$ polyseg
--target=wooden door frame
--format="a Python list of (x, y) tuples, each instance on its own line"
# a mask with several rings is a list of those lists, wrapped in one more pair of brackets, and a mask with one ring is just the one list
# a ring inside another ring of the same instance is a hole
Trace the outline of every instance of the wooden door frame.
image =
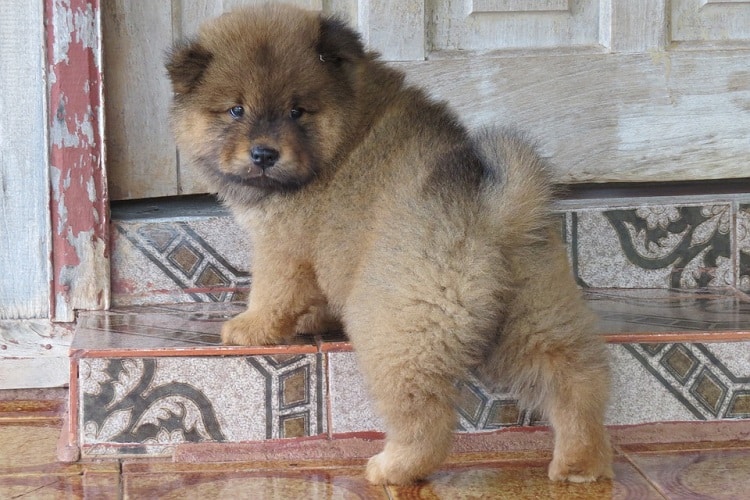
[(110, 285), (109, 201), (105, 165), (101, 14), (100, 0), (71, 0), (64, 2), (45, 0), (44, 7), (47, 66), (48, 146), (50, 177), (49, 203), (51, 222), (51, 250), (50, 317), (53, 321), (66, 322), (74, 321), (76, 309), (105, 309), (109, 307)]

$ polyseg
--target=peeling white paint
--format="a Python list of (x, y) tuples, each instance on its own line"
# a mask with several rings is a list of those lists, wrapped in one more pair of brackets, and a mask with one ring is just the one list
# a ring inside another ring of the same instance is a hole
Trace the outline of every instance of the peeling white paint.
[(64, 62), (69, 62), (69, 47), (72, 42), (72, 34), (74, 30), (74, 23), (69, 0), (56, 0), (54, 4), (53, 13), (53, 27), (55, 39), (52, 64), (55, 65)]
[[(73, 248), (81, 263), (74, 266), (63, 266), (60, 271), (58, 279), (60, 284), (67, 288), (66, 293), (58, 292), (56, 296), (55, 307), (55, 318), (59, 321), (73, 321), (75, 317), (71, 304), (81, 307), (87, 306), (92, 309), (109, 308), (109, 298), (106, 293), (99, 297), (102, 288), (101, 284), (110, 282), (108, 260), (105, 253), (106, 249), (105, 242), (96, 237), (93, 230), (79, 232), (77, 235), (73, 235), (70, 227), (67, 233), (66, 240)], [(101, 300), (101, 304), (95, 302), (97, 297)]]
[[(86, 183), (86, 188), (88, 196), (89, 201), (93, 203), (97, 198), (96, 188), (93, 177), (89, 177)], [(98, 213), (95, 210), (94, 213)]]
[(51, 122), (50, 133), (50, 140), (53, 145), (63, 148), (68, 147), (80, 147), (80, 137), (74, 132), (69, 132), (65, 117), (65, 106), (68, 102), (64, 97), (58, 106), (57, 114)]

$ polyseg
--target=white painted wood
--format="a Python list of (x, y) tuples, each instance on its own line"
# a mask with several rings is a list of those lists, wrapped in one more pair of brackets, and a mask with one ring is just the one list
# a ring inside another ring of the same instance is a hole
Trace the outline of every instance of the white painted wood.
[[(568, 182), (655, 181), (750, 177), (743, 160), (748, 154), (748, 61), (750, 45), (750, 0), (381, 0), (296, 0), (297, 5), (341, 15), (361, 32), (368, 45), (405, 69), (412, 79), (450, 102), (470, 124), (516, 123), (539, 138), (560, 169), (560, 178)], [(239, 4), (262, 3), (266, 0), (171, 0), (171, 21), (158, 27), (172, 26), (172, 40), (195, 32), (203, 20)], [(144, 189), (156, 184), (153, 170), (161, 168), (158, 161), (144, 159), (139, 171), (126, 162), (119, 180), (139, 187), (113, 193), (113, 198), (155, 196)], [(165, 195), (203, 192), (190, 166), (172, 162), (171, 181), (163, 184)], [(153, 116), (160, 113), (168, 93), (144, 77), (127, 80), (139, 102), (148, 102)], [(145, 68), (130, 71), (142, 75), (155, 71), (166, 86), (160, 53), (153, 50), (162, 35), (145, 35), (151, 27), (130, 30), (147, 43), (156, 62)], [(151, 141), (132, 142), (135, 148), (164, 152), (166, 125), (166, 119), (148, 130), (155, 136)], [(128, 10), (142, 10), (141, 17), (160, 17), (162, 6), (147, 7), (130, 1)], [(136, 14), (130, 22), (141, 22)]]
[(7, 389), (42, 388), (65, 387), (69, 382), (70, 359), (68, 355), (72, 339), (72, 327), (53, 324), (48, 320), (0, 320), (0, 382), (0, 390)]
[(43, 2), (29, 2), (22, 0), (6, 0), (0, 18), (0, 318), (43, 318), (49, 315), (50, 269), (49, 177), (46, 132), (46, 88), (43, 74), (44, 62)]
[(384, 59), (390, 61), (400, 61), (421, 60), (425, 59), (425, 41), (424, 36), (425, 4), (424, 0), (383, 0), (360, 2), (357, 27), (362, 34), (365, 42), (379, 51)]
[(669, 2), (671, 19), (671, 41), (678, 43), (694, 44), (698, 43), (737, 44), (750, 47), (750, 1), (746, 0), (673, 0)]
[(666, 181), (750, 177), (750, 70), (750, 51), (683, 51), (653, 56), (649, 54), (552, 55), (532, 57), (460, 58), (400, 64), (415, 84), (428, 86), (435, 97), (448, 100), (471, 126), (492, 124), (515, 125), (539, 141), (545, 154), (552, 157), (560, 182), (594, 182)]
[(126, 0), (107, 0), (102, 3), (107, 136), (107, 159), (110, 194), (113, 199), (152, 197), (178, 194), (176, 149), (169, 126), (169, 113), (171, 90), (163, 66), (165, 50), (172, 44), (171, 7), (168, 2), (134, 2)]
[(667, 42), (666, 24), (666, 0), (630, 0), (626, 1), (609, 0), (601, 2), (600, 23), (600, 43), (614, 52), (635, 52), (658, 51), (664, 50)]
[(454, 0), (444, 0), (435, 2), (425, 2), (428, 6), (427, 48), (431, 51), (478, 51), (483, 52), (507, 49), (531, 49), (573, 47), (599, 47), (600, 0), (579, 0), (567, 2), (498, 2)]
[(543, 12), (568, 12), (570, 8), (570, 0), (471, 0), (470, 13), (489, 12), (530, 12), (534, 11)]

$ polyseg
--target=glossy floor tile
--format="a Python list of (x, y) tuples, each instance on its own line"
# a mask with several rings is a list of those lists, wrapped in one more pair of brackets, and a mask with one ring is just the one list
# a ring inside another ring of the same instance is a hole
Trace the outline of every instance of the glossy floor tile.
[(746, 449), (709, 450), (696, 451), (645, 453), (634, 453), (629, 456), (633, 462), (666, 497), (678, 499), (685, 498), (709, 498), (732, 499), (747, 498), (750, 488), (750, 452)]
[(119, 464), (115, 462), (82, 465), (57, 462), (56, 448), (62, 425), (62, 419), (55, 414), (62, 405), (39, 401), (2, 401), (0, 405), (0, 499), (23, 498), (40, 499), (117, 498), (120, 490)]
[[(745, 498), (750, 486), (750, 444), (746, 424), (699, 424), (613, 429), (613, 439), (617, 452), (614, 465), (615, 479), (592, 484), (553, 484), (545, 477), (550, 450), (509, 448), (505, 451), (457, 452), (451, 455), (447, 463), (426, 480), (413, 486), (387, 487), (370, 485), (363, 478), (364, 459), (275, 460), (191, 463), (152, 459), (86, 461), (79, 463), (59, 463), (55, 453), (62, 423), (63, 403), (51, 401), (0, 401), (0, 498), (61, 499), (228, 498), (277, 499), (513, 499), (551, 498), (590, 499), (613, 498), (624, 499)], [(669, 442), (670, 436), (679, 439), (696, 435), (696, 442)], [(527, 433), (514, 433), (520, 444), (529, 438)], [(727, 441), (711, 441), (709, 436), (721, 436)], [(639, 443), (636, 438), (647, 438), (649, 442)]]

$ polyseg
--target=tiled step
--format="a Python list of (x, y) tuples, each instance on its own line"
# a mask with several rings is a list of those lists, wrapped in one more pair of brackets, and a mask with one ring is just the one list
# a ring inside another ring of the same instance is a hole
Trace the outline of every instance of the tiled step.
[[(86, 456), (171, 456), (185, 443), (244, 443), (298, 437), (344, 438), (377, 436), (383, 428), (372, 410), (350, 346), (342, 335), (299, 338), (296, 344), (270, 347), (230, 347), (218, 345), (220, 323), (244, 309), (238, 302), (205, 302), (123, 307), (107, 312), (81, 314), (73, 342), (71, 362), (71, 416), (66, 439)], [(606, 423), (616, 426), (655, 422), (750, 419), (750, 299), (744, 293), (731, 289), (699, 290), (604, 290), (587, 290), (587, 300), (601, 318), (600, 331), (607, 338), (613, 365), (614, 389)], [(475, 379), (461, 385), (458, 403), (459, 432), (473, 433), (542, 425), (537, 416), (518, 408), (511, 394), (492, 392)]]
[[(62, 444), (71, 458), (79, 451), (86, 456), (171, 456), (188, 443), (261, 443), (280, 438), (371, 437), (383, 429), (370, 404), (356, 365), (356, 356), (342, 335), (300, 338), (294, 345), (257, 348), (226, 347), (219, 344), (219, 324), (243, 309), (251, 281), (248, 270), (253, 251), (246, 235), (211, 197), (165, 202), (150, 201), (113, 207), (112, 274), (112, 311), (80, 314), (71, 352), (71, 417)], [(616, 191), (604, 189), (567, 197), (555, 206), (575, 276), (601, 320), (600, 331), (608, 340), (614, 371), (614, 389), (607, 422), (615, 426), (657, 422), (750, 419), (750, 239), (750, 194), (736, 189), (715, 189), (710, 195), (676, 190), (668, 196), (644, 196), (635, 189)], [(471, 435), (541, 425), (538, 416), (518, 408), (512, 394), (492, 393), (476, 379), (461, 385), (458, 405), (459, 431)]]
[[(555, 208), (577, 280), (585, 288), (647, 288), (666, 289), (733, 288), (750, 293), (750, 193), (717, 193), (710, 195), (693, 194), (667, 197), (599, 197), (610, 191), (602, 191), (588, 197), (569, 198), (558, 202)], [(112, 271), (112, 302), (117, 306), (183, 302), (217, 302), (244, 300), (250, 281), (248, 270), (252, 252), (249, 240), (227, 212), (211, 198), (197, 198), (170, 203), (142, 202), (113, 208)], [(631, 196), (639, 191), (624, 191)]]

